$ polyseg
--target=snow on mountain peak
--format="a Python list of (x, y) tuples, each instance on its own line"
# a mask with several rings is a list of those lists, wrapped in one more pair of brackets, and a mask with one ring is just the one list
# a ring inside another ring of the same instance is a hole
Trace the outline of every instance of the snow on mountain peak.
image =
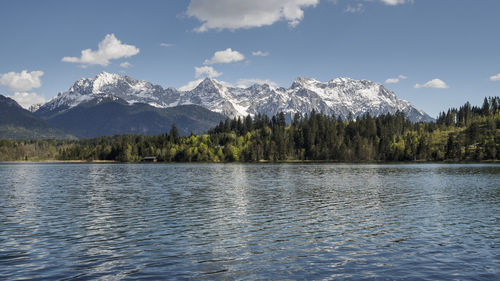
[(293, 82), (291, 88), (300, 87), (306, 85), (313, 84), (319, 82), (319, 81), (314, 78), (301, 77), (297, 77)]
[(105, 86), (110, 85), (116, 84), (118, 80), (122, 79), (123, 77), (117, 74), (113, 74), (109, 73), (102, 71), (104, 72), (99, 73), (93, 80), (93, 91), (94, 93), (99, 92), (100, 89)]
[(338, 83), (342, 84), (349, 83), (356, 81), (364, 81), (362, 80), (356, 80), (351, 78), (345, 77), (338, 77), (336, 78), (335, 78), (329, 81), (331, 83)]
[(294, 82), (304, 83), (308, 83), (317, 82), (318, 80), (314, 78), (308, 77), (300, 77), (300, 76), (296, 78)]
[(28, 110), (33, 113), (34, 112), (35, 112), (42, 106), (43, 106), (44, 103), (37, 103), (39, 104), (34, 104), (30, 106)]
[(217, 90), (217, 86), (216, 85), (218, 84), (217, 81), (211, 78), (208, 77), (204, 79), (195, 87), (195, 89), (204, 90)]
[(270, 116), (282, 112), (290, 114), (297, 113), (306, 113), (313, 110), (346, 118), (350, 113), (356, 117), (369, 112), (373, 116), (381, 114), (394, 113), (398, 110), (405, 112), (412, 121), (426, 121), (433, 120), (428, 115), (412, 106), (409, 102), (397, 99), (396, 95), (381, 84), (367, 80), (357, 80), (350, 78), (336, 78), (326, 82), (322, 82), (314, 78), (297, 77), (289, 88), (273, 88), (263, 84), (255, 84), (246, 88), (232, 86), (224, 82), (209, 78), (205, 78), (194, 88), (182, 91), (171, 88), (165, 89), (148, 82), (105, 72), (101, 72), (95, 77), (91, 79), (80, 78), (67, 92), (62, 93), (40, 108), (52, 110), (64, 110), (104, 94), (117, 97), (131, 104), (138, 103), (145, 103), (157, 107), (169, 107), (188, 104), (195, 104), (230, 117), (263, 114)]

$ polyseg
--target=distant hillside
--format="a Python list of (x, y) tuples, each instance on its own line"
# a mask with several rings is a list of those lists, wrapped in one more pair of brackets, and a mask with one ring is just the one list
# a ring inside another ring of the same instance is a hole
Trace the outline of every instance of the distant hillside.
[(36, 116), (30, 112), (22, 108), (17, 102), (10, 98), (0, 95), (0, 139), (50, 139), (54, 138), (59, 139), (69, 139), (74, 138), (73, 136), (53, 127), (45, 121)]
[(85, 138), (114, 135), (119, 134), (135, 134), (154, 135), (163, 134), (169, 131), (174, 122), (181, 135), (187, 135), (192, 132), (196, 134), (206, 132), (209, 128), (213, 127), (225, 118), (223, 115), (212, 112), (202, 107), (193, 105), (187, 105), (168, 108), (158, 108), (145, 104), (129, 104), (123, 100), (113, 96), (101, 96), (94, 99), (50, 116), (50, 112), (37, 113), (46, 116), (47, 120), (51, 125), (69, 132), (80, 138)]

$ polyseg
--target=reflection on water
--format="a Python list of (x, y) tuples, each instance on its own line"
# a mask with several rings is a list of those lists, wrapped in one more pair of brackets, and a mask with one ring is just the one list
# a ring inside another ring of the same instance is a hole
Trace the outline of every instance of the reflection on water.
[(75, 278), (134, 279), (333, 279), (414, 278), (437, 279), (500, 279), (500, 165), (384, 165), (278, 164), (242, 165), (216, 164), (137, 165), (129, 164), (1, 164), (0, 173), (0, 280), (26, 278), (59, 279)]

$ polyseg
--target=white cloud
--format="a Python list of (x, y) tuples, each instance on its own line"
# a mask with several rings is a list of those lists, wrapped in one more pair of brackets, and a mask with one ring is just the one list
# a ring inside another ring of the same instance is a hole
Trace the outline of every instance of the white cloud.
[(399, 83), (400, 79), (398, 78), (389, 78), (385, 80), (385, 83), (389, 83), (387, 84), (394, 83)]
[(379, 0), (382, 2), (387, 5), (389, 5), (393, 6), (401, 4), (411, 3), (414, 1), (412, 0)]
[(272, 88), (277, 88), (278, 86), (278, 84), (270, 80), (254, 78), (251, 78), (247, 79), (239, 79), (237, 82), (237, 86), (242, 88), (246, 88), (254, 84), (267, 84)]
[(232, 84), (232, 83), (224, 81), (216, 80), (218, 83), (228, 88), (233, 87), (235, 86)]
[(265, 51), (261, 51), (260, 50), (252, 52), (252, 55), (255, 56), (268, 56), (269, 54), (269, 52)]
[(252, 52), (252, 55), (255, 56), (268, 56), (269, 54), (269, 52), (265, 51), (261, 51), (260, 50)]
[(45, 103), (46, 99), (42, 96), (39, 95), (35, 93), (30, 93), (22, 92), (24, 93), (17, 92), (13, 94), (15, 95), (9, 95), (9, 97), (13, 99), (20, 105), (24, 108), (27, 109), (32, 105), (36, 104)]
[(364, 10), (364, 5), (361, 3), (357, 3), (357, 5), (353, 6), (349, 5), (346, 7), (345, 12), (350, 13), (362, 13)]
[(0, 84), (8, 87), (10, 91), (15, 92), (25, 92), (30, 90), (34, 88), (38, 88), (41, 86), (41, 82), (40, 77), (44, 75), (44, 71), (36, 71), (28, 72), (25, 70), (23, 70), (19, 73), (13, 72), (5, 73), (0, 76)]
[(254, 0), (250, 1), (246, 0), (191, 0), (187, 10), (187, 15), (196, 18), (202, 22), (202, 25), (195, 29), (197, 32), (204, 32), (213, 29), (220, 30), (225, 29), (234, 30), (242, 28), (251, 28), (271, 25), (278, 21), (283, 20), (287, 21), (290, 26), (294, 27), (303, 19), (304, 15), (303, 9), (318, 4), (319, 0)]
[(402, 80), (407, 79), (407, 77), (403, 75), (400, 75), (396, 78), (389, 78), (385, 80), (385, 83), (391, 84), (392, 83), (399, 83), (401, 79)]
[(495, 75), (494, 75), (490, 77), (490, 80), (493, 81), (500, 81), (500, 73)]
[(174, 45), (170, 43), (168, 43), (162, 42), (164, 43), (160, 43), (160, 46), (165, 47), (169, 47)]
[(423, 84), (417, 84), (413, 87), (418, 88), (437, 88), (442, 89), (449, 88), (449, 86), (443, 81), (439, 79), (435, 78)]
[(197, 87), (204, 79), (198, 79), (196, 80), (190, 81), (186, 84), (178, 88), (178, 90), (183, 91), (189, 91)]
[(225, 49), (227, 50), (218, 51), (214, 53), (213, 57), (209, 60), (208, 59), (204, 61), (205, 65), (221, 63), (228, 63), (241, 61), (245, 59), (244, 55), (239, 52), (234, 50), (234, 51), (230, 48)]
[(198, 78), (203, 76), (210, 77), (217, 77), (223, 74), (221, 73), (216, 71), (213, 67), (209, 66), (202, 66), (200, 67), (195, 67), (195, 77)]
[(85, 67), (89, 65), (97, 65), (106, 66), (110, 64), (110, 60), (114, 59), (125, 58), (133, 56), (139, 53), (139, 49), (132, 45), (122, 44), (122, 42), (116, 38), (114, 34), (108, 34), (98, 45), (98, 49), (94, 51), (90, 49), (86, 49), (81, 51), (81, 57), (63, 57), (61, 61), (65, 62), (78, 63)]
[[(391, 6), (393, 6), (405, 4), (409, 4), (414, 2), (414, 0), (364, 0), (366, 2), (378, 2)], [(359, 13), (364, 11), (364, 5), (361, 3), (357, 3), (357, 4), (353, 6), (349, 4), (344, 12)], [(335, 5), (339, 4), (340, 0), (330, 0), (327, 2), (329, 2)], [(357, 0), (359, 1), (357, 2), (362, 1), (362, 0)]]
[(133, 65), (128, 62), (122, 62), (120, 65), (121, 67), (125, 68), (129, 68)]
[(32, 92), (32, 93), (26, 92), (36, 88), (41, 87), (41, 81), (40, 77), (44, 75), (44, 71), (37, 71), (27, 72), (27, 70), (23, 70), (19, 73), (13, 72), (6, 73), (0, 75), (0, 85), (7, 86), (10, 91), (14, 92), (14, 94), (8, 96), (15, 100), (23, 107), (27, 109), (34, 104), (44, 103), (46, 101), (44, 97)]

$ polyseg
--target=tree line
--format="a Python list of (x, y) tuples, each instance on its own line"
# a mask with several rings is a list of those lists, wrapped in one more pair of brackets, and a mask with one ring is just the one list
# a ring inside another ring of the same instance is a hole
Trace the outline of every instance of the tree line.
[(262, 114), (251, 117), (227, 119), (203, 135), (180, 136), (175, 124), (167, 133), (155, 136), (137, 135), (120, 135), (78, 140), (42, 140), (20, 141), (6, 140), (0, 141), (0, 161), (39, 160), (110, 160), (124, 162), (139, 162), (143, 157), (154, 156), (161, 162), (224, 162), (295, 161), (332, 161), (347, 162), (370, 161), (491, 161), (500, 160), (500, 97), (485, 98), (482, 107), (471, 106), (468, 102), (458, 109), (453, 108), (439, 114), (436, 122), (411, 123), (402, 112), (374, 117), (367, 114), (355, 119), (351, 118), (344, 120), (334, 115), (326, 115), (313, 111), (304, 115), (296, 114), (287, 125), (284, 112), (271, 117)]

